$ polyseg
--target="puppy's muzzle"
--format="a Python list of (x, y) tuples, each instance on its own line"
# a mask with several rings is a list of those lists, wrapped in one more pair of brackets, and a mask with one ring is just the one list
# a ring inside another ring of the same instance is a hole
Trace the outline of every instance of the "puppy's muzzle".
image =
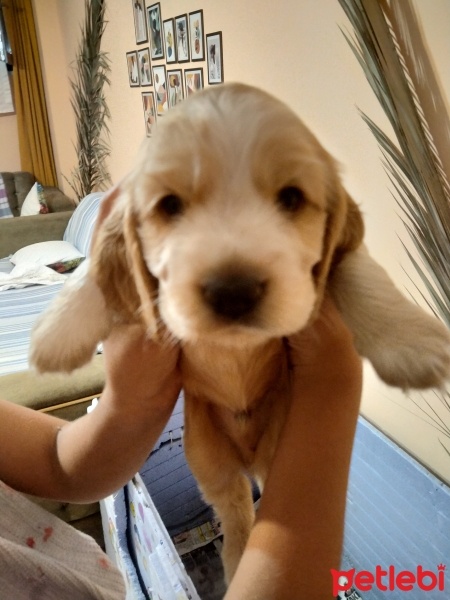
[(266, 282), (256, 275), (248, 273), (229, 272), (227, 273), (218, 273), (212, 274), (205, 278), (201, 286), (201, 293), (204, 301), (213, 311), (215, 315), (230, 321), (244, 321), (252, 317), (265, 296), (267, 286)]

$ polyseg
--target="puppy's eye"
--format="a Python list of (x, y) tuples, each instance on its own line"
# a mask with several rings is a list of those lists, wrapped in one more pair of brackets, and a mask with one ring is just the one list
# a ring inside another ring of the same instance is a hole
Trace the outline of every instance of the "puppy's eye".
[(168, 195), (163, 197), (158, 203), (157, 207), (160, 212), (165, 216), (170, 217), (174, 217), (179, 215), (184, 212), (184, 204), (182, 200), (177, 196), (173, 194)]
[(302, 191), (298, 188), (294, 186), (287, 186), (281, 189), (280, 189), (277, 195), (277, 202), (281, 209), (287, 212), (292, 213), (296, 212), (304, 205), (305, 201), (305, 197)]

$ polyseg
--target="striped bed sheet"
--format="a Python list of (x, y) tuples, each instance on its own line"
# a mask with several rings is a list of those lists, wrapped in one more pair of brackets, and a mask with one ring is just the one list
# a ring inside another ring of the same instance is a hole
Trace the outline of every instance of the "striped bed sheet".
[[(52, 285), (32, 286), (20, 289), (12, 289), (0, 292), (0, 376), (21, 371), (28, 370), (28, 350), (30, 342), (31, 332), (34, 322), (62, 287), (63, 283), (57, 283)], [(12, 266), (8, 259), (0, 259), (0, 271), (9, 272)]]
[[(61, 289), (64, 282), (47, 285), (38, 285), (17, 289), (11, 289), (0, 292), (0, 376), (29, 369), (28, 360), (28, 352), (33, 324), (37, 318)], [(91, 238), (100, 202), (103, 196), (103, 192), (96, 192), (89, 195), (80, 203), (70, 220), (64, 235), (64, 240), (73, 244), (84, 256), (88, 256)], [(0, 259), (0, 272), (9, 273), (13, 267), (8, 258)]]

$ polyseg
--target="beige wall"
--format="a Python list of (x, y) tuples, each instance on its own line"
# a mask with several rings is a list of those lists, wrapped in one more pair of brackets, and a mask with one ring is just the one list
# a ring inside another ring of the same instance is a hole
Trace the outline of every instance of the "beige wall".
[[(161, 0), (163, 19), (203, 8), (206, 33), (221, 30), (223, 34), (225, 81), (235, 80), (255, 84), (279, 96), (292, 106), (342, 164), (343, 177), (350, 192), (360, 203), (366, 219), (368, 245), (371, 252), (388, 270), (400, 288), (413, 288), (403, 269), (413, 273), (397, 236), (406, 239), (380, 160), (380, 154), (372, 137), (356, 110), (357, 105), (387, 130), (386, 119), (368, 86), (338, 27), (348, 26), (337, 0), (286, 0), (276, 3), (270, 1), (214, 0), (203, 4), (197, 0)], [(74, 60), (84, 2), (69, 0), (34, 0), (42, 49), (53, 136), (61, 185), (68, 188), (60, 176), (69, 174), (76, 158), (73, 149), (74, 125), (69, 103), (68, 66)], [(110, 129), (112, 149), (109, 165), (113, 180), (118, 180), (130, 167), (144, 133), (140, 89), (128, 87), (125, 52), (136, 48), (130, 0), (108, 0), (107, 25), (104, 46), (112, 61), (111, 85), (108, 91), (108, 101), (112, 116)], [(379, 382), (368, 366), (363, 403), (363, 413), (440, 475), (450, 481), (450, 460), (442, 450), (435, 430), (423, 422), (409, 399)], [(447, 0), (416, 0), (431, 48), (439, 65), (444, 87), (450, 97), (448, 58), (450, 54), (450, 6)]]

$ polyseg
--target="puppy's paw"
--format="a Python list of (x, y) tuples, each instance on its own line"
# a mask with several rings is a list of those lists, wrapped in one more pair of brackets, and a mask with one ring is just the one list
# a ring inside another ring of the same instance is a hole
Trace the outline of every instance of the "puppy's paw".
[(391, 329), (385, 337), (380, 337), (372, 347), (364, 353), (369, 358), (378, 374), (387, 384), (405, 389), (411, 388), (422, 389), (436, 387), (443, 387), (450, 376), (450, 333), (438, 320), (425, 314), (421, 310), (416, 309), (415, 317), (411, 314), (399, 323), (394, 323)]
[(92, 358), (96, 349), (97, 341), (93, 339), (89, 331), (84, 330), (83, 325), (73, 322), (69, 323), (55, 319), (56, 314), (62, 314), (57, 310), (54, 314), (44, 313), (36, 323), (32, 336), (29, 358), (30, 366), (36, 369), (39, 373), (54, 372), (70, 372), (88, 363)]
[(82, 366), (91, 360), (99, 341), (105, 338), (109, 329), (109, 321), (103, 296), (95, 283), (89, 276), (87, 270), (88, 266), (82, 265), (70, 278), (60, 293), (36, 322), (32, 332), (29, 360), (31, 365), (39, 372), (70, 372)]
[(369, 359), (380, 377), (387, 383), (404, 389), (411, 388), (423, 389), (433, 387), (443, 387), (450, 374), (450, 332), (442, 323), (405, 298), (395, 287), (385, 271), (370, 256), (362, 246), (357, 251), (347, 254), (337, 268), (329, 285), (329, 289), (347, 324), (353, 333), (356, 348), (361, 355)]

